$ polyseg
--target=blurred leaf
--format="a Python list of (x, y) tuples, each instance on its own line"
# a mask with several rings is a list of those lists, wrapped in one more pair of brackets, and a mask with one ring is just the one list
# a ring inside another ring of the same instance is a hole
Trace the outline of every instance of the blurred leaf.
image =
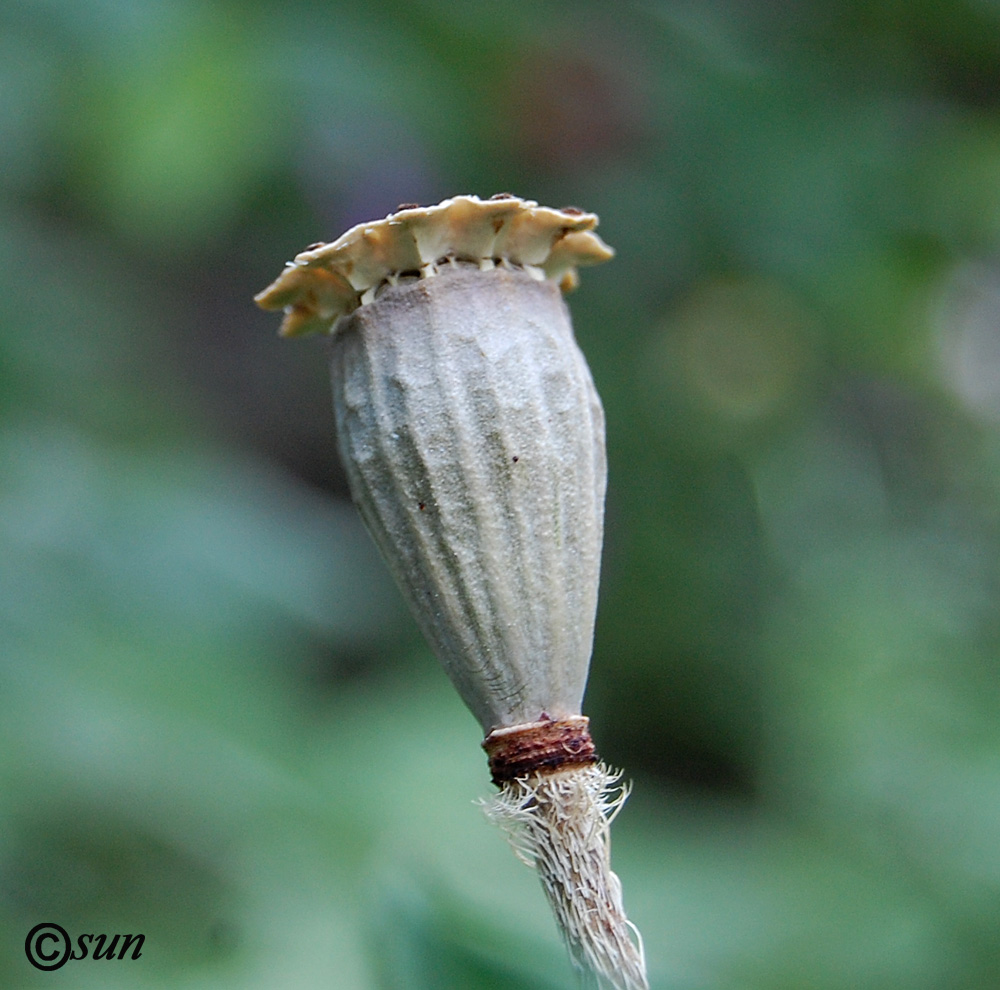
[(540, 974), (540, 953), (484, 919), (472, 918), (465, 907), (440, 895), (431, 899), (417, 890), (398, 884), (388, 891), (373, 922), (371, 942), (381, 990), (436, 990), (441, 987), (462, 987), (471, 990), (568, 990), (575, 982)]
[(222, 5), (212, 5), (198, 17), (173, 23), (169, 31), (146, 37), (148, 48), (125, 59), (86, 59), (67, 78), (66, 130), (71, 136), (71, 167), (96, 219), (136, 241), (173, 250), (194, 248), (229, 225), (286, 140), (286, 121), (267, 75), (265, 41), (251, 17), (235, 15)]

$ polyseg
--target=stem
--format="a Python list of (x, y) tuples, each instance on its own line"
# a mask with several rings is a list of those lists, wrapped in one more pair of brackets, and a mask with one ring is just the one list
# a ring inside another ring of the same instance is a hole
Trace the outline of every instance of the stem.
[(499, 793), (485, 809), (488, 817), (505, 831), (517, 856), (537, 871), (574, 964), (587, 985), (604, 990), (648, 990), (642, 942), (637, 929), (625, 916), (620, 881), (610, 866), (610, 824), (628, 796), (626, 787), (614, 787), (619, 777), (601, 763), (560, 769), (549, 773), (534, 773), (504, 782)]

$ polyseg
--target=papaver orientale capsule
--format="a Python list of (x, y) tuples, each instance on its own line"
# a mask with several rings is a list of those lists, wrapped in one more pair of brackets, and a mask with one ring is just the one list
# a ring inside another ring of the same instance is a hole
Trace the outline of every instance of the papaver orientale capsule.
[(486, 810), (507, 831), (519, 856), (537, 868), (576, 965), (608, 987), (632, 990), (646, 986), (641, 943), (623, 911), (620, 886), (609, 866), (609, 823), (624, 797), (614, 775), (598, 762), (581, 708), (591, 653), (598, 588), (606, 475), (603, 412), (587, 365), (574, 337), (562, 291), (575, 286), (577, 266), (605, 261), (613, 254), (593, 231), (597, 217), (572, 208), (553, 210), (505, 194), (486, 200), (460, 195), (429, 208), (409, 207), (301, 253), (256, 300), (262, 307), (285, 309), (284, 335), (331, 330), (333, 395), (338, 438), (352, 496), (430, 644), (481, 727), (498, 795)]

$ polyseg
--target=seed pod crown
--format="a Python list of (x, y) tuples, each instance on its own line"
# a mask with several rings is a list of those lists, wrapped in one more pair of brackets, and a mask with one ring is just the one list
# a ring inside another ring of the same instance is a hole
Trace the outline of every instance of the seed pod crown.
[(450, 261), (472, 262), (486, 269), (497, 263), (525, 268), (533, 277), (555, 280), (565, 292), (577, 285), (576, 267), (608, 261), (614, 254), (594, 231), (598, 217), (571, 207), (552, 209), (504, 193), (485, 200), (469, 195), (456, 196), (431, 207), (403, 206), (382, 220), (357, 225), (332, 242), (312, 245), (289, 262), (280, 276), (254, 299), (265, 309), (285, 309), (281, 335), (293, 336), (330, 330), (338, 319), (371, 300), (380, 287), (408, 277), (429, 277)]

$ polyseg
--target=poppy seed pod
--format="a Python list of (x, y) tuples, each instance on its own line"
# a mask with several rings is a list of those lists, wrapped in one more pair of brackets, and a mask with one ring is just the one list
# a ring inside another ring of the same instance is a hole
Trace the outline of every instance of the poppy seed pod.
[(507, 194), (486, 200), (460, 195), (430, 208), (409, 207), (301, 253), (257, 300), (260, 306), (285, 309), (283, 334), (332, 331), (332, 380), (338, 439), (354, 500), (436, 655), (482, 727), (492, 775), (500, 791), (486, 811), (508, 834), (519, 857), (536, 867), (576, 965), (606, 987), (634, 990), (646, 986), (641, 944), (622, 907), (620, 883), (609, 867), (609, 823), (626, 794), (598, 759), (581, 708), (591, 653), (598, 588), (606, 475), (603, 411), (584, 358), (577, 346), (561, 291), (575, 286), (577, 266), (605, 261), (613, 254), (593, 231), (598, 218), (572, 208), (552, 210)]

